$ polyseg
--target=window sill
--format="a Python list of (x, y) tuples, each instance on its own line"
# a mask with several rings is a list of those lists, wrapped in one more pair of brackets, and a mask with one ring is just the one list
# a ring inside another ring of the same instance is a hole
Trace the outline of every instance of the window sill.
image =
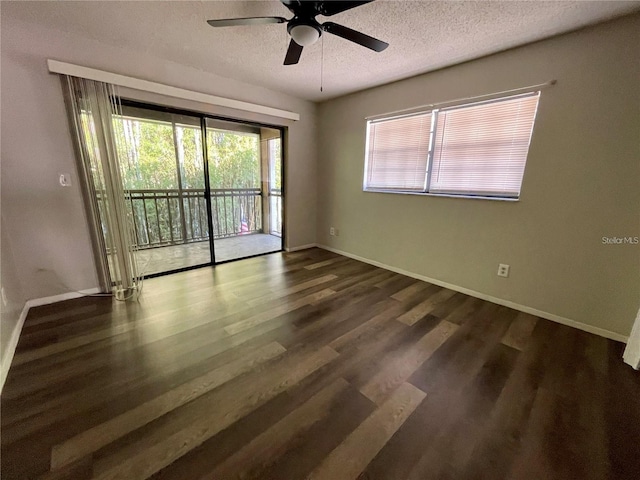
[(503, 197), (491, 196), (473, 195), (434, 193), (418, 192), (405, 191), (387, 190), (367, 189), (363, 189), (363, 192), (368, 193), (400, 194), (405, 195), (427, 196), (432, 197), (458, 198), (467, 199), (488, 200), (510, 202), (519, 202), (519, 197)]

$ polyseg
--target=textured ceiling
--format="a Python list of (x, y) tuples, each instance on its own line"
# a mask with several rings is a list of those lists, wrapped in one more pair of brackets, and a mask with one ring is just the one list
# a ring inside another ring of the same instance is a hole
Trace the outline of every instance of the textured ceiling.
[[(323, 35), (323, 41), (305, 49), (298, 65), (282, 66), (288, 40), (285, 24), (219, 28), (215, 29), (206, 24), (206, 19), (272, 15), (290, 17), (289, 11), (277, 0), (262, 1), (157, 1), (109, 2), (95, 1), (73, 2), (2, 2), (2, 16), (7, 20), (13, 18), (92, 38), (107, 44), (139, 50), (153, 56), (311, 100), (319, 101), (440, 68), (568, 31), (638, 10), (640, 2), (606, 1), (378, 1), (332, 16), (330, 20), (375, 36), (391, 44), (383, 53), (376, 53), (329, 34)], [(321, 54), (324, 42), (324, 93), (320, 93)], [(320, 23), (330, 19), (318, 16)]]

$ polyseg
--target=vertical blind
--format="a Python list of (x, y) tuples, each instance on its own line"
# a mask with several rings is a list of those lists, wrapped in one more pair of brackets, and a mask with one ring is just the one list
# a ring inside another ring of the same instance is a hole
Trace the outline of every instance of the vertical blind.
[(430, 181), (430, 192), (436, 193), (473, 194), (515, 197), (519, 195), (539, 97), (537, 93), (506, 100), (494, 101), (478, 105), (445, 109), (438, 112), (436, 125), (433, 158), (433, 170)]
[(519, 196), (540, 93), (540, 91), (472, 104), (454, 106), (406, 116), (369, 121), (367, 125), (367, 145), (364, 188), (369, 190), (422, 192), (448, 194), (492, 196), (511, 198)]
[(424, 191), (428, 159), (431, 125), (432, 119), (431, 112), (425, 112), (417, 115), (377, 121), (368, 123), (368, 134), (367, 175), (365, 179), (365, 188), (378, 189)]
[(112, 290), (117, 299), (124, 300), (137, 297), (141, 289), (142, 280), (137, 271), (134, 242), (135, 234), (131, 217), (126, 206), (118, 151), (127, 151), (128, 147), (120, 145), (114, 132), (114, 119), (122, 115), (118, 96), (113, 85), (76, 77), (64, 76), (65, 92), (78, 159), (79, 170), (84, 183), (83, 188), (87, 193), (87, 207), (91, 212), (93, 236), (97, 237), (95, 243), (99, 245), (99, 273), (109, 277), (101, 280), (103, 290)]

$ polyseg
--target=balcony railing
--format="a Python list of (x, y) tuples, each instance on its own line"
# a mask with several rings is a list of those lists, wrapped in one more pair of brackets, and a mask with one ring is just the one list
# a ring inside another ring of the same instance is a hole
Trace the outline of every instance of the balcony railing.
[[(204, 189), (166, 189), (162, 190), (125, 190), (125, 198), (135, 225), (136, 240), (138, 248), (147, 248), (188, 243), (207, 240), (209, 236)], [(215, 239), (263, 231), (261, 209), (262, 195), (260, 189), (211, 189), (211, 196), (213, 235)], [(271, 231), (275, 233), (281, 231), (280, 203), (271, 207), (278, 220), (275, 230), (272, 219)], [(271, 202), (281, 202), (280, 190), (271, 192)], [(278, 211), (273, 210), (274, 206), (278, 207)]]

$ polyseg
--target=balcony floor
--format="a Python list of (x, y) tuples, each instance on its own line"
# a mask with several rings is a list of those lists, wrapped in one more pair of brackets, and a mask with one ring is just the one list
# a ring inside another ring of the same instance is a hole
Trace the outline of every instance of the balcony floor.
[[(197, 265), (209, 263), (210, 259), (209, 241), (205, 241), (188, 244), (153, 248), (137, 252), (139, 270), (145, 275), (150, 275)], [(214, 241), (216, 261), (221, 262), (254, 255), (279, 251), (282, 247), (281, 238), (270, 234), (251, 234), (219, 239)]]

